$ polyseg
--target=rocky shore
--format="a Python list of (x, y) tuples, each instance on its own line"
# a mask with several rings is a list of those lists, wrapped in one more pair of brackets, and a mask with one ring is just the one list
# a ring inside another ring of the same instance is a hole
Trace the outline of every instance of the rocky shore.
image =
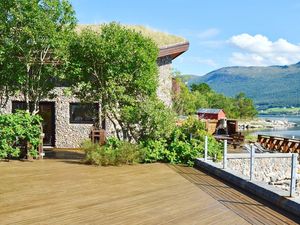
[(279, 120), (261, 119), (253, 119), (255, 120), (245, 121), (240, 121), (238, 122), (240, 131), (241, 130), (254, 129), (281, 129), (285, 128), (296, 127), (297, 125), (296, 123), (290, 122), (287, 120)]

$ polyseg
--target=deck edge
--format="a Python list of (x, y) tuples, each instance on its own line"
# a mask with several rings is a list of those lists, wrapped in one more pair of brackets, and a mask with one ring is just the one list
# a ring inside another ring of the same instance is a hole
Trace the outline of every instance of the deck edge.
[(293, 214), (300, 217), (300, 202), (294, 200), (290, 198), (285, 197), (288, 193), (279, 189), (263, 183), (264, 182), (250, 181), (247, 177), (240, 175), (236, 174), (235, 172), (229, 169), (223, 169), (217, 164), (213, 162), (206, 161), (205, 163), (203, 159), (196, 159), (195, 164), (196, 169), (203, 169), (208, 172), (215, 175), (220, 178), (232, 184), (241, 188), (246, 191), (248, 191), (257, 196), (275, 205), (280, 208)]

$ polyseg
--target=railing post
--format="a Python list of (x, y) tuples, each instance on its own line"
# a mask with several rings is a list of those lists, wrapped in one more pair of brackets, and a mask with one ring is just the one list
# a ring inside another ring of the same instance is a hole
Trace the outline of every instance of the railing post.
[(205, 140), (204, 155), (204, 161), (207, 161), (208, 147), (208, 136), (205, 136)]
[(224, 144), (223, 157), (223, 169), (226, 169), (227, 167), (227, 140), (224, 140)]
[(297, 173), (298, 155), (297, 153), (293, 153), (292, 155), (291, 162), (291, 175), (290, 192), (290, 197), (294, 197), (295, 196), (296, 182)]
[(250, 159), (250, 180), (254, 179), (253, 178), (254, 170), (254, 165), (255, 153), (255, 149), (253, 144), (251, 144)]

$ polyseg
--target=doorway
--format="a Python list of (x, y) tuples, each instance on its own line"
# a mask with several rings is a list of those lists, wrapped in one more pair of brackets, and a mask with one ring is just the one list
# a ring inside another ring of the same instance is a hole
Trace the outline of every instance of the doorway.
[[(43, 141), (43, 145), (46, 146), (55, 146), (55, 103), (53, 102), (40, 102), (39, 107), (39, 113), (38, 113), (43, 119), (42, 125), (43, 129), (43, 133), (45, 134)], [(12, 104), (12, 110), (13, 114), (17, 110), (24, 110), (26, 107), (26, 103), (22, 101), (13, 101)]]

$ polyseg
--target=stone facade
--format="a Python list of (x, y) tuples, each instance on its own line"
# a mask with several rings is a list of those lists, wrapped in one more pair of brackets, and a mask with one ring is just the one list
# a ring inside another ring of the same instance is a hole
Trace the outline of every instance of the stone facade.
[(93, 125), (92, 124), (88, 124), (70, 123), (70, 103), (80, 103), (79, 99), (72, 96), (68, 96), (64, 94), (62, 88), (57, 88), (56, 91), (58, 97), (55, 100), (55, 147), (60, 148), (78, 148), (83, 141), (88, 139)]
[[(64, 88), (56, 88), (54, 92), (57, 97), (53, 99), (44, 99), (43, 102), (50, 102), (54, 103), (54, 111), (55, 117), (54, 121), (55, 127), (55, 139), (54, 143), (56, 148), (78, 148), (83, 141), (89, 138), (90, 133), (93, 125), (91, 124), (74, 123), (70, 123), (70, 103), (80, 103), (79, 99), (75, 98), (74, 96), (70, 96), (64, 93)], [(157, 92), (158, 98), (160, 98), (167, 106), (171, 106), (172, 102), (171, 92), (172, 88), (171, 67), (172, 59), (169, 55), (158, 59), (159, 73), (159, 86)], [(7, 105), (5, 109), (4, 108), (4, 113), (12, 113), (12, 101), (23, 101), (23, 99), (19, 97), (14, 97), (9, 100)], [(110, 129), (109, 123), (107, 123), (110, 135), (114, 133)], [(100, 115), (100, 108), (99, 113)]]
[(157, 90), (157, 94), (158, 98), (162, 100), (167, 106), (171, 107), (172, 103), (172, 60), (171, 56), (166, 56), (158, 59), (159, 73), (159, 85)]
[[(83, 141), (89, 138), (89, 135), (91, 131), (92, 124), (84, 124), (70, 123), (70, 103), (80, 103), (79, 99), (78, 99), (73, 96), (69, 96), (64, 93), (64, 88), (55, 88), (54, 92), (57, 97), (53, 99), (44, 99), (43, 102), (54, 103), (54, 113), (55, 135), (55, 139), (54, 143), (56, 148), (78, 148)], [(12, 101), (23, 101), (23, 99), (19, 97), (14, 97), (9, 100), (7, 105), (5, 109), (5, 113), (12, 113)]]

